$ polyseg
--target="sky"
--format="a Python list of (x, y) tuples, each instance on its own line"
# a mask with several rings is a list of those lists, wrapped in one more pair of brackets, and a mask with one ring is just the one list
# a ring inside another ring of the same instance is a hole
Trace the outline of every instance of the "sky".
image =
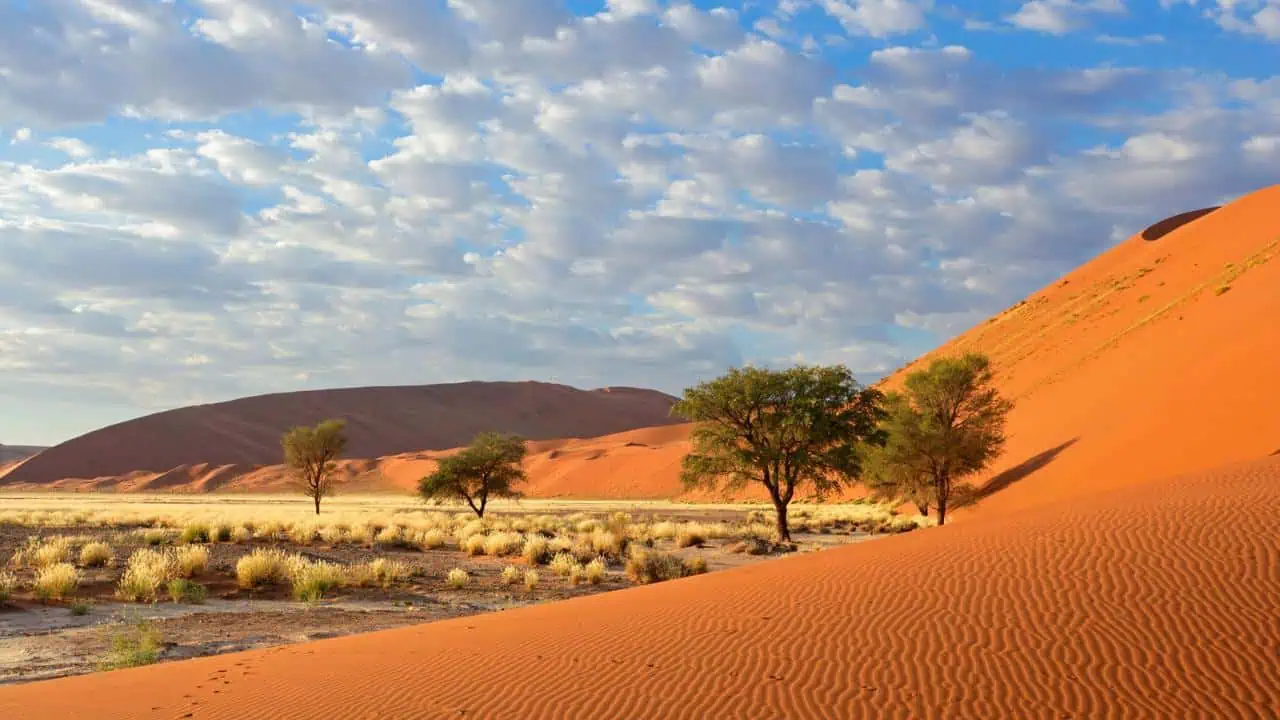
[(789, 0), (734, 3), (629, 0), (0, 0), (0, 443), (49, 445), (101, 426), (172, 407), (266, 393), (327, 387), (534, 379), (585, 387), (633, 385), (673, 392), (742, 364), (843, 363), (869, 383), (1165, 216), (1230, 200), (1280, 178), (1280, 0)]

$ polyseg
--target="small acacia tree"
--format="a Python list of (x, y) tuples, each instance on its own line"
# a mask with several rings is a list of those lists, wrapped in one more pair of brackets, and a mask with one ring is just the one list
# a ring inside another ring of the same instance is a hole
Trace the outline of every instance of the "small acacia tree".
[(949, 503), (961, 493), (972, 489), (963, 479), (984, 469), (1002, 452), (1005, 441), (1004, 426), (1013, 403), (1001, 397), (994, 385), (989, 359), (982, 354), (971, 353), (959, 357), (935, 359), (927, 368), (908, 374), (904, 392), (886, 396), (887, 417), (883, 425), (886, 440), (868, 464), (869, 483), (878, 496), (914, 502), (926, 515), (931, 504), (936, 504), (939, 525), (944, 524)]
[(487, 432), (479, 434), (468, 447), (441, 461), (436, 471), (419, 481), (419, 494), (426, 500), (439, 499), (464, 500), (481, 519), (490, 497), (519, 497), (520, 493), (513, 486), (527, 478), (521, 466), (526, 453), (524, 440), (518, 436)]
[(731, 370), (721, 377), (685, 390), (682, 399), (673, 406), (672, 413), (697, 423), (691, 435), (692, 451), (683, 459), (681, 478), (685, 487), (734, 490), (756, 482), (766, 487), (776, 511), (777, 536), (780, 542), (791, 541), (786, 511), (799, 486), (810, 486), (818, 499), (855, 481), (860, 473), (861, 444), (881, 441), (877, 424), (882, 418), (879, 391), (860, 387), (847, 367), (838, 366), (800, 366), (780, 371), (750, 367)]
[(335, 460), (346, 448), (345, 421), (338, 419), (328, 419), (312, 427), (302, 426), (294, 427), (284, 434), (281, 441), (285, 457), (285, 464), (296, 473), (297, 481), (305, 495), (314, 499), (316, 515), (320, 514), (321, 499), (334, 493), (332, 474)]

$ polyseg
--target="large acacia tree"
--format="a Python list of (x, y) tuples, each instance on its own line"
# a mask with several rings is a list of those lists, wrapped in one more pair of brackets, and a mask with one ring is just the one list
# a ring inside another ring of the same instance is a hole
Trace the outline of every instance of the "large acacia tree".
[(936, 505), (939, 525), (944, 525), (949, 504), (961, 493), (972, 488), (964, 479), (985, 469), (1002, 453), (1005, 441), (1005, 421), (1013, 403), (1001, 397), (995, 386), (989, 359), (982, 354), (970, 353), (962, 356), (935, 359), (927, 368), (908, 374), (903, 392), (890, 394), (886, 397), (885, 444), (874, 452), (868, 467), (869, 484), (878, 496), (914, 502), (927, 515), (931, 503)]
[(320, 514), (321, 499), (334, 493), (332, 473), (335, 460), (346, 448), (345, 421), (338, 419), (328, 419), (313, 427), (301, 426), (292, 428), (284, 434), (281, 441), (286, 466), (294, 471), (303, 493), (314, 500), (316, 515)]
[(441, 499), (464, 500), (481, 519), (490, 497), (519, 497), (521, 493), (513, 486), (527, 478), (521, 464), (526, 454), (526, 445), (519, 436), (487, 432), (478, 435), (468, 447), (449, 457), (442, 459), (435, 472), (419, 481), (419, 494), (426, 500)]
[(692, 451), (683, 459), (681, 478), (686, 487), (734, 490), (756, 482), (767, 489), (775, 509), (779, 542), (791, 541), (786, 511), (798, 488), (805, 485), (819, 498), (856, 481), (861, 469), (862, 444), (882, 440), (877, 424), (883, 418), (878, 390), (860, 387), (847, 367), (838, 366), (799, 366), (779, 371), (752, 367), (730, 369), (725, 375), (686, 390), (671, 412), (696, 423), (692, 436)]

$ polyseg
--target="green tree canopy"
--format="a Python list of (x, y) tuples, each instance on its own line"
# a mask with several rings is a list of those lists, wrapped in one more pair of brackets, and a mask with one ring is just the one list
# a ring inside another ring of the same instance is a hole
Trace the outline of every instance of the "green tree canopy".
[(419, 494), (425, 499), (464, 500), (481, 519), (490, 497), (519, 497), (520, 493), (514, 486), (527, 478), (521, 464), (526, 454), (526, 445), (519, 436), (487, 432), (479, 434), (468, 447), (441, 461), (435, 472), (419, 481)]
[(876, 424), (883, 418), (878, 390), (859, 387), (848, 367), (838, 366), (799, 366), (779, 371), (752, 367), (731, 369), (724, 375), (686, 390), (671, 412), (697, 424), (692, 433), (692, 450), (683, 460), (681, 478), (685, 487), (734, 490), (757, 482), (766, 488), (775, 507), (779, 542), (790, 542), (786, 511), (798, 488), (805, 485), (819, 498), (857, 480), (861, 469), (861, 444), (882, 441)]
[(935, 359), (927, 368), (910, 373), (905, 380), (905, 392), (889, 394), (886, 398), (885, 445), (874, 451), (868, 462), (869, 486), (881, 497), (912, 501), (927, 515), (930, 504), (937, 504), (939, 525), (944, 524), (949, 504), (962, 493), (972, 489), (963, 479), (987, 468), (1003, 452), (1005, 421), (1013, 403), (1001, 397), (993, 382), (993, 375), (988, 358), (981, 354), (970, 353), (962, 356)]
[(320, 513), (321, 499), (334, 493), (332, 474), (335, 459), (346, 449), (345, 421), (338, 419), (328, 419), (313, 427), (301, 426), (292, 428), (284, 434), (281, 441), (286, 465), (295, 472), (297, 480), (304, 494), (314, 499), (316, 515)]

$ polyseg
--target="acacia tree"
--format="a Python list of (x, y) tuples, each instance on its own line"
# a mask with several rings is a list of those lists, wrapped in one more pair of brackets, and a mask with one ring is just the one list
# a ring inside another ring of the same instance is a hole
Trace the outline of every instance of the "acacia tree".
[(847, 367), (837, 366), (799, 366), (781, 371), (750, 367), (730, 370), (725, 375), (685, 390), (682, 399), (673, 406), (672, 413), (697, 423), (691, 435), (692, 451), (683, 459), (681, 478), (685, 487), (733, 490), (757, 482), (766, 488), (775, 507), (778, 541), (790, 542), (787, 509), (799, 486), (810, 486), (818, 499), (855, 481), (861, 470), (861, 444), (883, 440), (876, 424), (883, 418), (879, 391), (860, 387)]
[(875, 452), (868, 466), (871, 487), (879, 496), (912, 501), (927, 515), (930, 503), (937, 505), (939, 526), (944, 524), (949, 503), (961, 493), (973, 489), (963, 479), (986, 468), (1002, 452), (1005, 441), (1005, 421), (1013, 403), (1001, 397), (994, 385), (989, 359), (982, 354), (971, 353), (958, 357), (935, 359), (927, 368), (908, 374), (903, 393), (889, 393), (886, 399), (885, 444)]
[(314, 499), (316, 515), (320, 514), (321, 499), (334, 493), (332, 474), (334, 461), (346, 448), (345, 421), (338, 419), (328, 419), (313, 427), (299, 426), (291, 429), (283, 435), (281, 442), (285, 457), (285, 464), (296, 473), (297, 481), (305, 495)]
[(487, 432), (478, 435), (469, 446), (456, 454), (443, 459), (433, 474), (420, 479), (419, 494), (426, 500), (439, 499), (464, 500), (481, 519), (490, 497), (519, 497), (520, 493), (513, 486), (527, 478), (521, 466), (526, 453), (524, 440), (518, 436)]

